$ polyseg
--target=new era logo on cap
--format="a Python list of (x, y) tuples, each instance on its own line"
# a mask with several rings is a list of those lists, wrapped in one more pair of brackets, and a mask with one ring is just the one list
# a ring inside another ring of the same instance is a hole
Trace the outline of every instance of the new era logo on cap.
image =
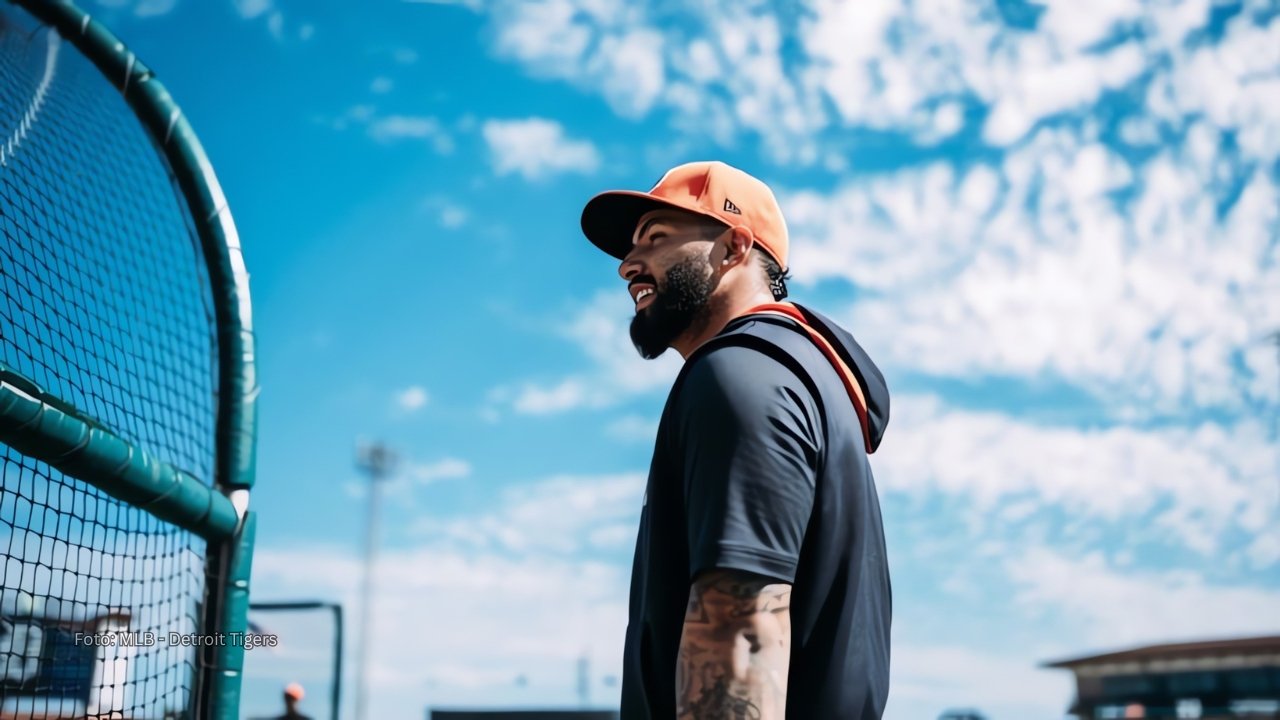
[(724, 205), (724, 211), (729, 212), (740, 215), (742, 214), (739, 208), (728, 199), (726, 198)]

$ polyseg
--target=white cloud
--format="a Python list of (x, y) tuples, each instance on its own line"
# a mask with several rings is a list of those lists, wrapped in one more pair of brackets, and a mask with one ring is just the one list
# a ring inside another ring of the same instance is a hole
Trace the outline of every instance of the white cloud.
[(980, 164), (961, 177), (948, 165), (939, 163), (921, 170), (856, 182), (830, 195), (808, 192), (787, 194), (780, 198), (792, 236), (792, 262), (798, 281), (812, 282), (833, 276), (846, 279), (860, 287), (885, 291), (909, 287), (947, 273), (974, 253), (982, 241), (980, 232), (999, 198), (1000, 177), (994, 168)]
[[(1261, 168), (1244, 175), (1244, 190), (1222, 221), (1216, 215), (1217, 192), (1225, 192), (1216, 135), (1205, 127), (1202, 140), (1164, 152), (1136, 168), (1084, 132), (1044, 129), (996, 166), (979, 164), (959, 173), (946, 163), (852, 182), (829, 194), (806, 192), (784, 194), (783, 204), (792, 228), (793, 266), (798, 282), (840, 277), (869, 292), (845, 317), (885, 364), (942, 376), (1005, 375), (1036, 379), (1049, 375), (1090, 391), (1118, 415), (1180, 412), (1189, 406), (1237, 409), (1246, 403), (1279, 402), (1276, 363), (1266, 361), (1261, 337), (1280, 326), (1280, 306), (1266, 300), (1280, 294), (1280, 225), (1276, 181)], [(1236, 371), (1233, 356), (1246, 357), (1247, 372)], [(1132, 198), (1121, 204), (1113, 192), (1126, 190)]]
[(233, 4), (237, 12), (242, 18), (251, 19), (258, 17), (273, 9), (274, 5), (273, 0), (233, 0)]
[(177, 6), (177, 0), (96, 0), (96, 4), (108, 8), (130, 8), (134, 16), (140, 18), (159, 17), (169, 13)]
[[(497, 553), (477, 554), (433, 546), (383, 551), (379, 556), (373, 621), (370, 715), (390, 718), (405, 709), (436, 705), (555, 703), (573, 695), (578, 657), (589, 650), (596, 673), (619, 675), (626, 621), (627, 576), (619, 566), (543, 556), (508, 557)], [(254, 591), (262, 597), (320, 597), (333, 599), (358, 613), (359, 562), (340, 547), (276, 550), (261, 548), (255, 553)], [(327, 635), (304, 637), (282, 636), (281, 642), (309, 655), (327, 658), (331, 639)], [(315, 678), (294, 678), (315, 685), (326, 679), (320, 669)], [(528, 679), (528, 688), (515, 687), (513, 680), (522, 674)]]
[(623, 115), (633, 117), (641, 116), (653, 106), (664, 88), (663, 35), (657, 31), (641, 28), (624, 34), (602, 37), (588, 71), (606, 79), (603, 85), (606, 100)]
[(370, 92), (374, 94), (385, 94), (391, 91), (394, 87), (394, 83), (392, 79), (384, 76), (378, 76), (373, 79), (370, 84)]
[(1276, 49), (1280, 44), (1280, 23), (1273, 17), (1261, 28), (1246, 11), (1230, 21), (1226, 38), (1221, 43), (1185, 43), (1208, 23), (1210, 0), (1125, 2), (1051, 3), (1034, 28), (1011, 27), (993, 4), (948, 0), (842, 2), (838, 0), (809, 0), (801, 13), (780, 12), (773, 5), (715, 0), (673, 8), (622, 4), (617, 0), (496, 1), (487, 7), (494, 30), (494, 53), (523, 64), (534, 76), (561, 80), (601, 95), (620, 116), (637, 117), (659, 109), (675, 110), (674, 126), (727, 145), (740, 130), (759, 135), (776, 161), (816, 162), (825, 158), (816, 139), (825, 131), (854, 125), (907, 133), (928, 144), (957, 131), (959, 100), (970, 99), (990, 108), (982, 133), (988, 143), (1015, 145), (1043, 120), (1095, 106), (1105, 91), (1128, 88), (1151, 77), (1152, 106), (1177, 126), (1203, 112), (1217, 125), (1241, 129), (1241, 144), (1249, 153), (1272, 159), (1280, 148), (1280, 134), (1268, 130), (1280, 118)]
[(586, 404), (595, 404), (603, 400), (599, 395), (589, 396), (590, 391), (580, 379), (569, 378), (551, 387), (545, 387), (534, 385), (526, 385), (512, 404), (517, 412), (528, 414), (543, 414), (554, 413), (576, 408)]
[[(564, 79), (575, 85), (600, 92), (614, 111), (626, 117), (639, 117), (663, 105), (678, 110), (677, 125), (727, 142), (739, 122), (766, 133), (772, 148), (782, 155), (793, 155), (792, 141), (822, 122), (820, 97), (799, 93), (788, 81), (779, 52), (781, 39), (777, 19), (728, 2), (697, 6), (704, 14), (694, 18), (703, 31), (685, 34), (674, 30), (675, 24), (659, 26), (647, 17), (643, 7), (614, 0), (544, 0), (540, 2), (498, 3), (493, 11), (497, 54), (523, 63), (535, 76)], [(809, 143), (798, 151), (812, 158), (816, 151)]]
[(1280, 527), (1272, 525), (1261, 532), (1246, 549), (1247, 558), (1251, 567), (1259, 570), (1280, 564)]
[(1181, 570), (1155, 571), (1113, 567), (1097, 553), (1075, 559), (1046, 547), (1031, 547), (1006, 563), (1010, 578), (1020, 589), (1014, 599), (1016, 605), (1040, 612), (1053, 607), (1064, 613), (1064, 620), (1079, 629), (1079, 642), (1102, 651), (1150, 643), (1280, 633), (1280, 590), (1250, 585), (1221, 586), (1208, 583), (1199, 575)]
[[(274, 0), (232, 0), (232, 4), (236, 12), (242, 19), (249, 20), (262, 19), (268, 32), (277, 42), (284, 41), (286, 37), (284, 13), (278, 8)], [(299, 40), (305, 41), (311, 38), (314, 33), (314, 25), (307, 23), (298, 27), (297, 36)]]
[(1074, 683), (1068, 673), (1038, 669), (1036, 664), (1043, 659), (1027, 654), (994, 653), (959, 645), (925, 645), (910, 643), (895, 643), (892, 647), (890, 693), (884, 720), (903, 720), (938, 717), (947, 709), (974, 707), (995, 720), (1038, 717), (1060, 717), (1069, 703)]
[(626, 442), (653, 442), (656, 436), (658, 424), (657, 418), (634, 415), (626, 415), (611, 422), (604, 428), (607, 435)]
[(276, 40), (282, 40), (284, 36), (284, 18), (282, 13), (278, 11), (272, 11), (267, 18), (267, 26), (270, 33)]
[(577, 346), (592, 362), (592, 370), (569, 376), (548, 384), (527, 382), (517, 387), (503, 386), (494, 390), (490, 399), (500, 402), (510, 402), (516, 411), (529, 414), (547, 414), (582, 408), (602, 408), (671, 385), (684, 360), (672, 349), (655, 360), (645, 360), (638, 355), (630, 338), (629, 324), (634, 312), (634, 305), (621, 280), (614, 291), (601, 291), (582, 305), (582, 309), (556, 332)]
[[(947, 707), (976, 707), (995, 720), (1035, 717), (1060, 717), (1073, 697), (1074, 682), (1069, 671), (1039, 668), (1042, 663), (1149, 644), (1230, 637), (1270, 635), (1280, 631), (1280, 590), (1252, 584), (1211, 584), (1198, 574), (1181, 570), (1151, 571), (1106, 561), (1099, 553), (1074, 558), (1056, 549), (1035, 543), (1006, 546), (995, 557), (1011, 584), (1010, 592), (988, 587), (973, 603), (988, 610), (1013, 637), (1030, 637), (1033, 643), (1014, 643), (1015, 649), (996, 650), (991, 646), (1011, 643), (990, 640), (925, 642), (907, 637), (913, 632), (895, 616), (890, 700), (885, 720), (938, 716)], [(905, 613), (930, 612), (907, 598)]]
[(956, 102), (943, 102), (932, 114), (932, 132), (926, 134), (935, 141), (944, 139), (953, 135), (961, 130), (964, 124), (964, 107)]
[(589, 173), (595, 171), (600, 163), (599, 153), (590, 141), (569, 139), (560, 124), (554, 120), (532, 117), (520, 120), (489, 120), (482, 125), (482, 134), (489, 147), (494, 170), (499, 175), (518, 174), (529, 180), (539, 180), (555, 174), (568, 173)]
[(387, 144), (403, 140), (422, 140), (429, 141), (436, 153), (445, 154), (451, 153), (454, 147), (453, 139), (436, 118), (424, 116), (393, 115), (369, 118), (367, 131), (370, 137), (377, 142)]
[(482, 6), (482, 0), (401, 0), (407, 4), (429, 5), (450, 6), (458, 6), (474, 11), (478, 9)]
[[(1061, 514), (1077, 525), (1076, 539), (1087, 539), (1089, 527), (1104, 527), (1120, 533), (1126, 546), (1148, 543), (1181, 548), (1209, 557), (1223, 551), (1227, 537), (1263, 537), (1280, 513), (1273, 471), (1280, 466), (1280, 450), (1268, 439), (1266, 427), (1252, 419), (1227, 425), (1205, 422), (1193, 427), (1143, 430), (1122, 426), (1093, 429), (1037, 425), (1002, 413), (957, 410), (928, 395), (895, 398), (892, 424), (873, 461), (878, 485), (885, 491), (926, 498), (935, 494), (960, 499), (985, 532), (1013, 529), (1030, 517)], [(1259, 545), (1254, 561), (1267, 559), (1266, 545)]]
[(1055, 62), (1045, 67), (1032, 70), (1022, 68), (996, 100), (984, 128), (984, 138), (994, 145), (1007, 145), (1019, 140), (1030, 131), (1038, 120), (1070, 109), (1094, 104), (1103, 90), (1118, 88), (1133, 80), (1144, 69), (1145, 59), (1141, 51), (1134, 46), (1124, 45), (1104, 55), (1079, 55), (1066, 62)]
[(439, 480), (464, 478), (470, 476), (472, 468), (469, 462), (455, 458), (445, 458), (436, 462), (411, 464), (405, 471), (409, 478), (421, 484), (428, 484)]
[(546, 2), (526, 3), (513, 3), (501, 6), (497, 30), (496, 44), (498, 52), (530, 65), (535, 72), (569, 72), (571, 64), (580, 63), (593, 34), (593, 23), (578, 12), (578, 3), (567, 0), (551, 0)]
[(624, 548), (633, 547), (637, 535), (638, 529), (636, 524), (621, 523), (597, 528), (591, 531), (588, 537), (589, 544), (596, 548)]
[[(432, 461), (423, 461), (410, 457), (401, 457), (397, 455), (388, 475), (379, 481), (379, 495), (390, 500), (399, 508), (417, 511), (421, 488), (445, 480), (457, 480), (470, 477), (473, 471), (471, 464), (459, 458), (447, 457)], [(342, 485), (343, 492), (352, 499), (362, 500), (368, 497), (369, 480), (367, 476), (346, 480)]]
[(467, 210), (458, 206), (448, 205), (441, 210), (440, 221), (443, 226), (450, 229), (455, 229), (463, 226), (469, 218), (469, 214)]
[(1153, 119), (1147, 116), (1137, 116), (1128, 118), (1122, 122), (1119, 129), (1120, 137), (1125, 143), (1135, 146), (1154, 146), (1160, 143), (1160, 129), (1158, 123)]
[[(599, 477), (561, 476), (507, 488), (479, 514), (423, 518), (415, 529), (425, 545), (386, 547), (380, 552), (376, 579), (371, 715), (390, 718), (403, 708), (450, 704), (517, 704), (562, 702), (575, 693), (577, 658), (588, 651), (596, 677), (621, 674), (622, 645), (625, 634), (628, 576), (626, 564), (585, 559), (579, 551), (624, 552), (635, 539), (645, 476), (633, 473)], [(320, 597), (341, 602), (351, 614), (358, 612), (359, 561), (352, 553), (340, 547), (261, 548), (255, 552), (254, 597)], [(281, 636), (294, 651), (326, 658), (329, 636)], [(316, 667), (316, 678), (294, 677), (304, 683), (323, 680), (323, 668)], [(517, 687), (513, 680), (524, 674), (528, 687)], [(600, 697), (618, 692), (616, 687), (596, 694)]]
[(1238, 141), (1245, 154), (1267, 161), (1274, 161), (1280, 154), (1280, 78), (1280, 20), (1273, 15), (1265, 26), (1255, 23), (1250, 12), (1241, 13), (1229, 21), (1222, 41), (1216, 44), (1201, 44), (1188, 54), (1175, 54), (1172, 59), (1172, 71), (1159, 75), (1149, 88), (1148, 105), (1157, 117), (1181, 125), (1190, 117), (1201, 115), (1215, 127), (1239, 131)]
[(165, 15), (172, 11), (177, 5), (177, 0), (138, 0), (134, 6), (134, 14), (139, 18), (160, 16)]
[(619, 526), (630, 526), (633, 540), (646, 478), (637, 473), (597, 477), (558, 476), (528, 486), (516, 485), (504, 489), (494, 511), (483, 515), (463, 518), (424, 518), (417, 523), (416, 532), (444, 537), (476, 550), (500, 549), (520, 553), (552, 553), (569, 555), (589, 548), (596, 543), (616, 544)]
[(431, 195), (423, 199), (422, 207), (425, 211), (434, 216), (441, 227), (452, 230), (466, 225), (472, 220), (471, 212), (465, 207), (459, 204), (449, 197), (442, 195)]
[[(854, 3), (820, 0), (799, 34), (809, 55), (808, 75), (835, 105), (838, 122), (929, 134), (930, 116), (921, 112), (933, 100), (971, 95), (992, 108), (983, 131), (987, 140), (997, 144), (1015, 143), (1040, 121), (1055, 114), (1093, 105), (1104, 90), (1125, 86), (1207, 21), (1207, 4), (1201, 1), (1180, 6), (1164, 3), (1090, 2), (1086, 8), (1079, 4), (1050, 3), (1034, 31), (1009, 27), (993, 5), (944, 0), (909, 3), (883, 2)], [(1101, 52), (1095, 47), (1125, 25), (1142, 27), (1145, 40), (1124, 42)]]
[(396, 405), (402, 410), (408, 412), (412, 412), (420, 409), (426, 405), (429, 400), (429, 396), (426, 390), (420, 386), (414, 385), (396, 392), (394, 400)]
[(339, 116), (335, 118), (321, 118), (317, 120), (337, 131), (343, 131), (354, 125), (366, 125), (374, 116), (377, 110), (374, 106), (367, 104), (358, 104), (349, 108)]

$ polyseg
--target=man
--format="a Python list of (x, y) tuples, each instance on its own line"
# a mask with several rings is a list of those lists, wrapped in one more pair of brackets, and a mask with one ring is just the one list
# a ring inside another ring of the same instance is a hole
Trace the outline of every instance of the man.
[(298, 707), (305, 694), (303, 687), (299, 683), (291, 682), (283, 689), (283, 700), (285, 707), (284, 713), (280, 715), (274, 715), (269, 718), (258, 718), (255, 720), (311, 720), (310, 716), (301, 713)]
[(310, 717), (301, 713), (298, 707), (305, 694), (303, 687), (299, 684), (295, 682), (287, 685), (283, 692), (283, 698), (285, 706), (285, 711), (283, 715), (278, 716), (277, 720), (310, 720)]
[(686, 359), (662, 412), (645, 497), (633, 568), (622, 692), (621, 720), (737, 720), (867, 720), (881, 717), (887, 696), (891, 599), (879, 505), (867, 457), (879, 444), (888, 420), (888, 393), (880, 372), (848, 333), (818, 313), (781, 300), (786, 296), (788, 237), (781, 211), (769, 187), (740, 170), (715, 161), (677, 166), (649, 192), (613, 191), (593, 197), (582, 212), (582, 231), (595, 245), (622, 261), (619, 270), (637, 306), (630, 335), (641, 356), (653, 359), (672, 347)]

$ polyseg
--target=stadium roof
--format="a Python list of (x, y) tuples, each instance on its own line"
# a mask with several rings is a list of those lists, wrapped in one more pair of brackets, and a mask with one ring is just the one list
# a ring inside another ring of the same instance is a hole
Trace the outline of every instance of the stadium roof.
[(1096, 664), (1134, 661), (1213, 657), (1229, 654), (1280, 654), (1280, 635), (1272, 636), (1212, 640), (1152, 645), (1078, 658), (1042, 663), (1043, 668), (1074, 668)]

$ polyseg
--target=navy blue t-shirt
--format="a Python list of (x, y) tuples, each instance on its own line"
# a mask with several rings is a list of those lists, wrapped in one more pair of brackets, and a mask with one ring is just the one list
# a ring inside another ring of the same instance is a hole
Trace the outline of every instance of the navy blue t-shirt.
[[(691, 582), (700, 572), (714, 568), (737, 569), (791, 583), (791, 649), (786, 718), (796, 720), (868, 720), (881, 717), (887, 697), (891, 593), (879, 504), (857, 413), (835, 368), (793, 320), (754, 315), (736, 319), (688, 358), (668, 398), (660, 422), (645, 495), (633, 567), (629, 619), (625, 645), (621, 720), (673, 720), (676, 709), (676, 662)], [(887, 394), (877, 400), (887, 409)]]

